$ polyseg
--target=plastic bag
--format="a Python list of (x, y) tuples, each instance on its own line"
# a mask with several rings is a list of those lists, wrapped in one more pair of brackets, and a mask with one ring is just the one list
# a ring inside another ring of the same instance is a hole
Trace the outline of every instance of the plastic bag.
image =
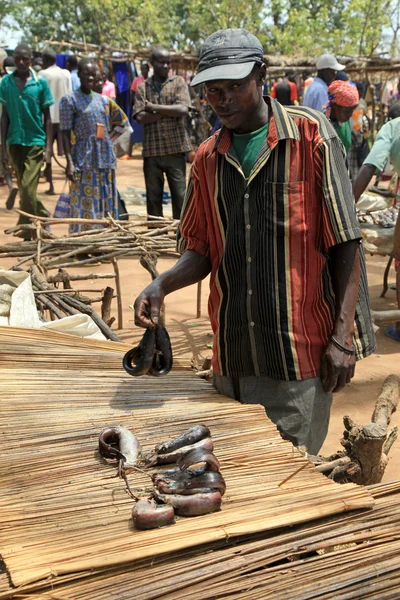
[(24, 271), (5, 271), (0, 270), (0, 285), (6, 284), (15, 288), (11, 296), (11, 304), (8, 316), (0, 316), (0, 325), (7, 326), (30, 328), (42, 328), (42, 327), (85, 338), (104, 340), (106, 339), (96, 324), (88, 315), (78, 314), (54, 321), (48, 322), (42, 322), (37, 311), (30, 274)]
[(123, 132), (113, 142), (113, 147), (116, 154), (117, 158), (129, 153), (130, 145), (130, 141), (131, 135), (133, 132), (133, 128), (129, 125), (123, 128)]
[(53, 215), (54, 218), (69, 218), (71, 215), (71, 206), (70, 199), (69, 195), (65, 193), (61, 193), (57, 201), (55, 209)]

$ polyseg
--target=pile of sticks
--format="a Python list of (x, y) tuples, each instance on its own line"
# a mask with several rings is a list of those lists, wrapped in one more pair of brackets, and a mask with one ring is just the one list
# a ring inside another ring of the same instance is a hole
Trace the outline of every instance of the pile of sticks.
[(327, 458), (319, 456), (307, 456), (316, 466), (318, 471), (339, 483), (352, 482), (361, 485), (371, 485), (381, 482), (388, 462), (388, 455), (398, 436), (398, 430), (397, 426), (390, 429), (391, 416), (396, 410), (399, 402), (400, 392), (400, 379), (395, 375), (389, 375), (385, 380), (380, 394), (377, 400), (370, 422), (362, 426), (358, 425), (346, 414), (343, 419), (345, 428), (341, 444), (344, 448)]
[[(21, 235), (30, 232), (35, 239), (31, 241), (17, 241), (0, 246), (0, 258), (14, 257), (19, 259), (15, 266), (19, 266), (30, 261), (43, 265), (47, 270), (80, 266), (95, 265), (99, 260), (110, 261), (114, 258), (123, 257), (136, 257), (165, 254), (175, 254), (176, 236), (179, 221), (161, 218), (155, 218), (148, 222), (147, 217), (132, 216), (130, 221), (116, 221), (110, 217), (98, 220), (78, 219), (60, 219), (37, 217), (17, 210), (17, 212), (31, 218), (32, 224), (24, 224), (5, 230), (7, 234)], [(55, 224), (75, 224), (96, 226), (99, 228), (59, 237), (43, 228)]]
[[(35, 297), (35, 301), (39, 312), (43, 315), (44, 311), (48, 310), (52, 321), (53, 319), (61, 319), (67, 316), (75, 315), (80, 313), (89, 315), (107, 339), (118, 342), (122, 340), (111, 330), (110, 326), (114, 319), (110, 320), (109, 310), (113, 294), (113, 288), (106, 287), (103, 295), (98, 298), (90, 298), (82, 295), (82, 290), (65, 289), (61, 290), (48, 282), (45, 271), (36, 265), (31, 265), (30, 272)], [(102, 318), (96, 313), (90, 305), (98, 301), (102, 301)], [(105, 312), (107, 312), (107, 318), (105, 318)]]

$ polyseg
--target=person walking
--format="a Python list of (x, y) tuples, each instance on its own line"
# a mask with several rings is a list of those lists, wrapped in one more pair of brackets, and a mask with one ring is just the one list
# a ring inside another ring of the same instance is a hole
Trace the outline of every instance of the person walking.
[(143, 153), (146, 190), (147, 212), (149, 216), (163, 216), (163, 210), (162, 203), (165, 173), (170, 188), (172, 205), (173, 219), (179, 219), (186, 189), (186, 153), (192, 151), (192, 146), (187, 128), (187, 119), (191, 101), (187, 85), (182, 77), (169, 74), (171, 63), (170, 54), (166, 49), (156, 48), (152, 52), (150, 61), (155, 74), (137, 87), (135, 99), (135, 117), (138, 123), (143, 124), (144, 128)]
[[(118, 219), (118, 200), (115, 171), (116, 167), (116, 157), (113, 149), (111, 136), (118, 127), (118, 133), (129, 124), (127, 117), (117, 105), (110, 99), (94, 92), (93, 89), (99, 76), (99, 69), (94, 59), (89, 58), (80, 60), (78, 70), (81, 86), (79, 90), (69, 93), (60, 100), (60, 128), (63, 132), (67, 163), (66, 175), (71, 182), (70, 198), (72, 218), (101, 219), (110, 214), (114, 219)], [(69, 229), (70, 233), (102, 227), (98, 225), (84, 224), (82, 225), (71, 225)], [(76, 138), (71, 150), (71, 132)]]
[(303, 106), (309, 107), (319, 111), (322, 111), (329, 99), (328, 94), (328, 86), (334, 81), (337, 71), (345, 70), (345, 65), (340, 64), (332, 54), (322, 54), (316, 62), (317, 75), (309, 86), (303, 100)]
[[(50, 114), (50, 107), (55, 103), (46, 79), (38, 77), (35, 71), (31, 68), (32, 58), (32, 49), (23, 43), (15, 47), (14, 56), (15, 70), (1, 79), (0, 86), (0, 102), (3, 106), (1, 121), (2, 160), (3, 166), (7, 169), (10, 160), (16, 174), (19, 193), (21, 210), (30, 214), (45, 217), (50, 214), (37, 194), (37, 190), (44, 151), (47, 163), (51, 158), (52, 130)], [(21, 214), (17, 224), (27, 224), (31, 221), (27, 217)], [(20, 235), (25, 239), (31, 239), (27, 232)]]
[(142, 327), (153, 327), (158, 323), (160, 308), (167, 294), (202, 280), (210, 273), (209, 315), (214, 333), (213, 358), (214, 384), (218, 391), (244, 403), (262, 404), (284, 438), (314, 454), (319, 451), (327, 432), (333, 391), (340, 391), (353, 378), (356, 360), (372, 353), (375, 347), (360, 233), (342, 145), (325, 116), (303, 107), (283, 107), (275, 100), (262, 95), (266, 74), (263, 47), (256, 37), (244, 29), (227, 29), (211, 34), (201, 49), (198, 73), (191, 84), (205, 84), (208, 101), (221, 120), (223, 128), (199, 146), (195, 157), (181, 218), (178, 247), (183, 254), (176, 264), (153, 281), (135, 300), (135, 324)]
[[(46, 49), (42, 54), (44, 70), (40, 71), (39, 76), (45, 78), (47, 81), (55, 103), (50, 108), (50, 115), (52, 123), (53, 133), (53, 140), (57, 139), (57, 148), (59, 156), (64, 156), (64, 151), (61, 132), (59, 126), (60, 117), (59, 116), (59, 107), (61, 98), (72, 90), (71, 73), (66, 69), (62, 69), (56, 65), (56, 53), (50, 49)], [(45, 174), (49, 183), (49, 189), (46, 193), (50, 195), (54, 195), (54, 190), (52, 168), (51, 160), (46, 165)]]

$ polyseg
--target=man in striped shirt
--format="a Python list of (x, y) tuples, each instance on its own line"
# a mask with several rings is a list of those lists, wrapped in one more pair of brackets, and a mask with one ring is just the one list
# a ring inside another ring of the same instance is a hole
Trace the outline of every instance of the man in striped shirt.
[(199, 281), (211, 273), (209, 313), (214, 333), (213, 361), (214, 383), (219, 391), (245, 403), (261, 403), (284, 437), (313, 454), (319, 451), (327, 432), (333, 391), (339, 391), (353, 378), (356, 359), (369, 355), (376, 348), (369, 308), (367, 282), (361, 240), (343, 148), (332, 127), (321, 113), (302, 107), (283, 107), (273, 99), (261, 96), (266, 72), (262, 46), (255, 36), (242, 29), (228, 29), (213, 34), (205, 43), (201, 52), (198, 72), (192, 84), (205, 83), (208, 100), (223, 124), (222, 129), (200, 146), (194, 161), (182, 214), (178, 245), (183, 255), (172, 269), (162, 274), (141, 293), (135, 304), (135, 323), (140, 326), (154, 326), (158, 320), (160, 306), (166, 294)]

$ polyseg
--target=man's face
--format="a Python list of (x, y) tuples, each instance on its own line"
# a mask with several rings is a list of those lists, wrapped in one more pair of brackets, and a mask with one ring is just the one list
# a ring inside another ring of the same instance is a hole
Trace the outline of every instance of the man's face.
[(19, 49), (14, 54), (14, 61), (16, 70), (18, 74), (24, 75), (28, 72), (31, 65), (32, 60), (31, 53), (26, 49)]
[(230, 129), (235, 130), (239, 129), (247, 122), (259, 105), (261, 93), (260, 79), (260, 70), (255, 70), (250, 75), (243, 79), (237, 80), (221, 80), (206, 82), (206, 91), (208, 101), (215, 112), (225, 126)]
[(356, 105), (352, 107), (346, 107), (338, 105), (333, 103), (332, 105), (334, 109), (334, 115), (337, 121), (341, 123), (347, 122), (351, 117), (354, 111), (357, 107), (357, 105)]
[(102, 73), (99, 72), (101, 71), (97, 71), (94, 84), (92, 90), (100, 94), (102, 93), (103, 83), (103, 77)]
[(80, 71), (79, 76), (81, 83), (81, 87), (84, 89), (93, 90), (95, 82), (99, 75), (99, 71), (98, 67), (94, 64), (88, 64), (83, 66), (82, 70)]
[(335, 80), (336, 74), (337, 72), (333, 69), (323, 69), (322, 72), (324, 81), (328, 86)]
[(154, 55), (152, 59), (152, 64), (155, 76), (164, 79), (168, 78), (168, 74), (171, 67), (171, 63), (170, 54), (166, 51), (162, 51), (164, 52), (159, 52)]
[(147, 64), (143, 64), (141, 68), (141, 72), (142, 76), (146, 79), (148, 78), (149, 70), (149, 65)]

